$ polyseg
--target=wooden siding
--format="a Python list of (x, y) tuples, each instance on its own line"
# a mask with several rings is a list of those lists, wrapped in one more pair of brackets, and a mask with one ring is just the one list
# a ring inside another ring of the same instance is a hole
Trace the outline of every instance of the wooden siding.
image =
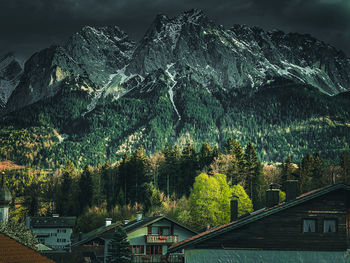
[[(345, 251), (349, 246), (349, 241), (347, 235), (346, 215), (350, 204), (349, 191), (338, 190), (319, 197), (272, 215), (267, 216), (244, 226), (227, 232), (194, 245), (190, 247), (196, 248), (231, 249), (249, 249), (284, 250), (306, 250), (329, 251)], [(323, 233), (323, 223), (324, 219), (336, 219), (338, 224), (337, 233)], [(303, 219), (317, 219), (317, 231), (314, 233), (303, 233)]]

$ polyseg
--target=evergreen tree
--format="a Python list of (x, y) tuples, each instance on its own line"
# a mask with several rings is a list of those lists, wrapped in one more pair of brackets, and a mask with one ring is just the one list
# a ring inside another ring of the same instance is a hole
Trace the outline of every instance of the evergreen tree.
[(223, 149), (224, 147), (224, 153), (228, 154), (232, 154), (233, 153), (235, 141), (231, 135), (226, 141), (224, 144)]
[(150, 162), (145, 152), (144, 148), (141, 146), (136, 149), (130, 159), (128, 167), (129, 185), (129, 197), (132, 202), (142, 202), (143, 197), (145, 193), (146, 188), (145, 184), (150, 182), (149, 174), (148, 173), (150, 165)]
[(86, 165), (80, 177), (79, 182), (79, 197), (81, 212), (85, 209), (83, 208), (89, 207), (92, 205), (93, 191), (92, 173), (92, 169), (90, 166)]
[(74, 164), (69, 160), (63, 170), (62, 178), (61, 182), (58, 187), (56, 198), (56, 212), (63, 215), (71, 215), (72, 209), (71, 205), (73, 200), (72, 195), (72, 188), (73, 180), (72, 180), (75, 171)]
[(312, 177), (313, 173), (314, 165), (314, 160), (313, 156), (309, 153), (307, 154), (306, 154), (302, 160), (299, 170), (299, 177), (300, 189), (301, 193), (304, 193), (309, 191), (313, 188), (311, 182)]
[(323, 170), (323, 161), (320, 157), (319, 153), (315, 153), (313, 159), (313, 167), (311, 176), (312, 176), (311, 182), (312, 188), (319, 188), (323, 186), (322, 182)]
[(179, 194), (183, 191), (183, 187), (180, 186), (183, 185), (183, 178), (180, 174), (180, 161), (181, 155), (179, 150), (177, 146), (173, 147), (168, 144), (165, 147), (163, 151), (164, 157), (164, 161), (160, 165), (159, 185), (159, 189), (165, 192), (168, 197), (173, 193)]
[(181, 190), (180, 195), (184, 194), (188, 195), (189, 193), (189, 189), (184, 189), (183, 185), (187, 185), (188, 186), (193, 185), (195, 177), (196, 177), (198, 167), (197, 164), (197, 154), (192, 144), (188, 143), (183, 149), (181, 159), (181, 175), (183, 178), (183, 184), (179, 190)]
[(342, 181), (347, 184), (350, 184), (350, 157), (348, 152), (344, 151), (341, 156), (341, 160), (340, 164), (342, 171)]
[(131, 257), (130, 244), (127, 238), (127, 235), (124, 229), (121, 226), (116, 228), (113, 237), (109, 243), (108, 242), (107, 259), (106, 263), (127, 263), (131, 262)]
[(198, 155), (198, 160), (199, 170), (207, 172), (209, 169), (210, 164), (213, 162), (214, 158), (215, 157), (212, 149), (209, 143), (205, 142), (204, 142), (201, 147), (200, 151)]
[[(293, 167), (291, 162), (291, 158), (289, 155), (286, 160), (282, 164), (281, 174), (281, 178), (282, 190), (285, 191), (285, 184), (287, 180), (291, 180), (293, 176), (292, 177)], [(269, 182), (272, 183), (274, 182)]]
[(235, 163), (232, 163), (232, 167), (236, 167), (231, 172), (231, 173), (227, 175), (232, 184), (245, 184), (245, 167), (245, 158), (243, 149), (239, 142), (235, 140), (231, 137), (229, 137), (226, 142), (224, 147), (225, 153), (233, 156), (232, 161)]
[(263, 196), (265, 184), (263, 175), (262, 170), (262, 165), (258, 159), (256, 151), (251, 141), (246, 147), (245, 156), (245, 166), (246, 186), (246, 190), (251, 199), (253, 203), (253, 206), (255, 210), (263, 206)]

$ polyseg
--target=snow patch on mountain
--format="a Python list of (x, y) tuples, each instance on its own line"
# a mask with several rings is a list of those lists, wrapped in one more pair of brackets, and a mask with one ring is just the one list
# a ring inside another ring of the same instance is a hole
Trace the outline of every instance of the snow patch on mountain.
[(181, 119), (181, 117), (177, 108), (174, 101), (174, 91), (173, 89), (177, 83), (176, 79), (175, 81), (176, 72), (174, 73), (172, 73), (169, 71), (171, 67), (172, 67), (176, 64), (174, 63), (170, 63), (172, 64), (168, 64), (166, 69), (165, 72), (169, 78), (170, 78), (171, 82), (169, 85), (169, 91), (168, 89), (169, 98), (178, 117), (179, 122)]

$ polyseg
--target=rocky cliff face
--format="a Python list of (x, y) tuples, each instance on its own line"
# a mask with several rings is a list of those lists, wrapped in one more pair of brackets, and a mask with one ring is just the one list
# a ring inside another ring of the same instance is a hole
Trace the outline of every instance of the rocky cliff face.
[(53, 96), (60, 90), (68, 86), (71, 88), (85, 90), (89, 95), (93, 94), (109, 81), (110, 74), (125, 66), (131, 55), (134, 47), (134, 43), (128, 39), (127, 35), (117, 27), (107, 27), (95, 28), (86, 26), (79, 32), (73, 35), (64, 46), (53, 46), (34, 54), (25, 64), (23, 74), (18, 85), (7, 103), (5, 112), (10, 112), (25, 106)]
[[(87, 91), (96, 100), (111, 94), (116, 99), (133, 89), (149, 84), (141, 82), (151, 73), (160, 69), (169, 79), (169, 97), (172, 101), (181, 88), (178, 84), (179, 79), (184, 84), (184, 78), (191, 82), (195, 81), (201, 88), (210, 92), (228, 91), (233, 94), (239, 93), (252, 94), (262, 86), (273, 82), (276, 77), (283, 77), (299, 83), (311, 85), (328, 95), (333, 95), (349, 90), (350, 84), (350, 61), (343, 53), (328, 45), (309, 36), (294, 33), (286, 34), (280, 31), (265, 32), (261, 28), (236, 25), (229, 29), (216, 25), (199, 10), (190, 10), (172, 19), (164, 15), (158, 15), (140, 42), (136, 44), (129, 39), (126, 33), (115, 27), (106, 27), (96, 28), (87, 26), (71, 37), (67, 44), (62, 47), (52, 47), (35, 54), (26, 62), (23, 75), (19, 84), (7, 104), (6, 113), (54, 95), (64, 86), (71, 85)], [(139, 77), (135, 87), (135, 76)], [(12, 82), (12, 86), (18, 82)]]
[(6, 104), (9, 97), (18, 84), (19, 83), (19, 79), (22, 72), (22, 69), (20, 64), (12, 53), (8, 53), (0, 58), (0, 105), (2, 108)]
[[(327, 94), (332, 95), (348, 90), (350, 86), (350, 78), (348, 73), (350, 68), (350, 60), (341, 52), (330, 46), (315, 39), (308, 35), (292, 34), (286, 34), (280, 31), (265, 32), (260, 28), (236, 25), (227, 30), (211, 22), (201, 11), (192, 10), (172, 19), (162, 15), (158, 15), (143, 39), (138, 45), (127, 71), (131, 73), (145, 75), (160, 68), (165, 72), (171, 67), (173, 71), (178, 73), (185, 71), (205, 88), (212, 90), (220, 89), (234, 92), (253, 93), (261, 86), (271, 82), (276, 77), (284, 77), (300, 83), (312, 85)], [(177, 77), (184, 77), (180, 73)]]

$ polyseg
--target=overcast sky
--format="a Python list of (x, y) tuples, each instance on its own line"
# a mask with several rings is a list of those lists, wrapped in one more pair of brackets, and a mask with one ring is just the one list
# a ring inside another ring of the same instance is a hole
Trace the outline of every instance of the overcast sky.
[(234, 24), (241, 24), (256, 25), (268, 30), (273, 29), (279, 29), (288, 32), (308, 33), (343, 50), (350, 57), (350, 0), (200, 0), (68, 0), (0, 0), (0, 55), (9, 51), (15, 51), (22, 59), (27, 58), (33, 53), (50, 45), (63, 43), (72, 34), (85, 25), (117, 25), (124, 30), (135, 40), (139, 40), (143, 35), (157, 14), (162, 13), (172, 17), (183, 11), (194, 8), (202, 9), (213, 21), (228, 28)]

